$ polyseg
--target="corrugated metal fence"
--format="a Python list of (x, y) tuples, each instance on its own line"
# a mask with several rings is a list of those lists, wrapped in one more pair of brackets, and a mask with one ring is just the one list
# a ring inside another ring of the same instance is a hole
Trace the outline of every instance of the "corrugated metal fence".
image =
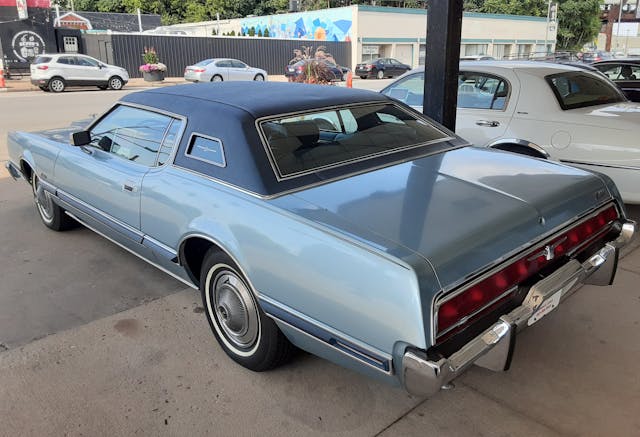
[(312, 46), (312, 53), (320, 46), (326, 46), (327, 52), (333, 55), (338, 64), (347, 66), (351, 65), (351, 42), (312, 41), (306, 40), (291, 40), (251, 37), (201, 37), (124, 34), (109, 35), (105, 34), (84, 34), (85, 44), (88, 55), (125, 68), (132, 77), (142, 77), (137, 68), (142, 64), (142, 56), (145, 47), (154, 47), (161, 62), (167, 65), (167, 77), (178, 77), (183, 75), (185, 67), (209, 58), (224, 57), (239, 59), (252, 66), (264, 69), (270, 74), (284, 74), (284, 68), (294, 56), (293, 49), (300, 49), (304, 46)]

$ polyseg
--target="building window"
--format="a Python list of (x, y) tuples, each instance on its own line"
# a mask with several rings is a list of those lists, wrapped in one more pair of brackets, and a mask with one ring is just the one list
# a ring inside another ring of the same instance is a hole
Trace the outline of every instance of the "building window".
[(363, 45), (362, 48), (362, 62), (365, 62), (370, 61), (376, 59), (380, 57), (379, 55), (380, 47), (379, 45)]
[(68, 36), (64, 36), (63, 38), (64, 52), (69, 53), (78, 53), (78, 41), (77, 37)]

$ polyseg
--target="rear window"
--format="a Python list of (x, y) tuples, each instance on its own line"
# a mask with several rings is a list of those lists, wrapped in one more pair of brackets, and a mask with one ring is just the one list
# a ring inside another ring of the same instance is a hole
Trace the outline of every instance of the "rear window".
[(404, 150), (434, 142), (440, 142), (450, 138), (447, 134), (425, 120), (392, 104), (380, 103), (327, 110), (267, 120), (260, 123), (260, 127), (275, 170), (279, 178), (285, 179)]
[(52, 59), (51, 57), (45, 56), (37, 56), (33, 62), (33, 64), (38, 64), (49, 63)]
[(566, 110), (591, 106), (622, 102), (627, 100), (616, 86), (607, 80), (590, 73), (584, 72), (565, 72), (548, 76), (545, 79), (551, 87), (562, 109)]
[(194, 65), (197, 66), (203, 67), (209, 65), (212, 61), (213, 63), (213, 59), (209, 59), (198, 62)]

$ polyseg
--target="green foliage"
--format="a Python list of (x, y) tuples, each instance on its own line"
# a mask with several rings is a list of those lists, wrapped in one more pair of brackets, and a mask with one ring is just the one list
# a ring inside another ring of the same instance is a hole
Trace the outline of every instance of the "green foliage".
[(157, 64), (159, 61), (158, 55), (153, 47), (144, 47), (144, 52), (142, 56), (145, 64)]
[(232, 30), (229, 34), (229, 36), (236, 36), (236, 34), (234, 30)]
[(579, 50), (585, 44), (594, 40), (597, 36), (601, 25), (599, 17), (600, 11), (600, 0), (561, 0), (558, 13), (558, 48), (566, 50)]
[(258, 38), (259, 37), (263, 37), (262, 30), (259, 29), (257, 33)]
[(484, 0), (464, 0), (463, 3), (463, 7), (464, 11), (469, 12), (482, 12), (482, 8), (484, 4)]
[(548, 2), (545, 0), (484, 0), (481, 8), (479, 12), (518, 15), (541, 16), (547, 16)]
[(249, 28), (248, 32), (248, 36), (254, 37), (256, 33), (255, 28), (255, 27), (251, 26), (253, 27)]
[(270, 33), (268, 28), (266, 28), (263, 34), (264, 37), (270, 37)]

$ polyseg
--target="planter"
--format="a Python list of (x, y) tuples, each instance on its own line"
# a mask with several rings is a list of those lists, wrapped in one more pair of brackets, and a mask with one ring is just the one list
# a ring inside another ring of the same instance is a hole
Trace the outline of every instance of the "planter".
[(155, 71), (143, 72), (143, 77), (144, 81), (151, 82), (156, 82), (163, 81), (165, 77), (165, 72), (163, 71), (159, 71)]

